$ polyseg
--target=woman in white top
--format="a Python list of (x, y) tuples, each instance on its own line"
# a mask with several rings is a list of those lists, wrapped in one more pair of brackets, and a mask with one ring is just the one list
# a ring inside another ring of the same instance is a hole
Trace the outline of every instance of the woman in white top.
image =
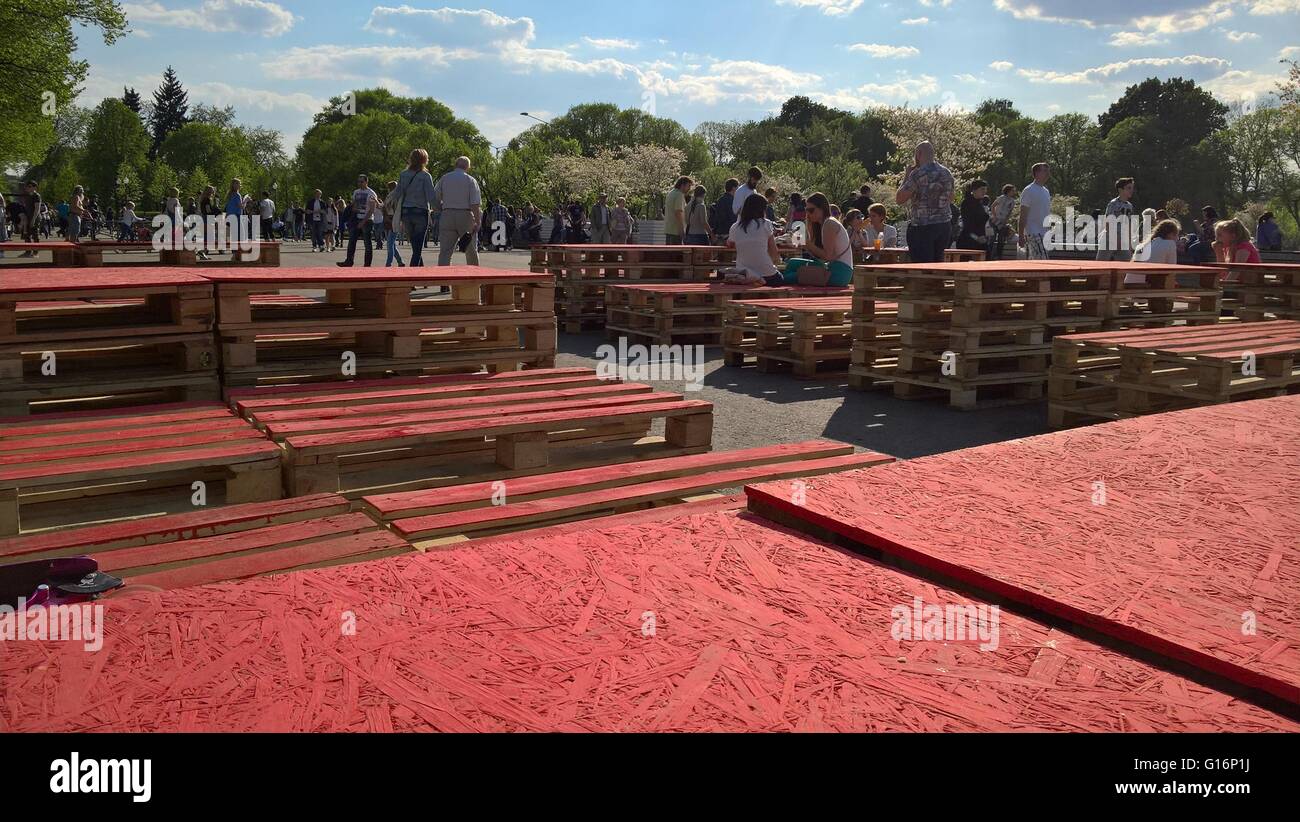
[(737, 221), (730, 227), (727, 246), (736, 248), (736, 263), (733, 270), (725, 276), (726, 282), (738, 284), (758, 284), (770, 277), (780, 277), (779, 263), (781, 259), (776, 245), (772, 223), (766, 217), (767, 201), (763, 195), (755, 193), (746, 198)]
[[(853, 248), (847, 229), (831, 215), (831, 208), (828, 198), (820, 191), (806, 198), (806, 229), (803, 250), (807, 256), (789, 260), (781, 279), (784, 284), (820, 285), (843, 287), (852, 283), (853, 267)], [(770, 284), (780, 284), (773, 279)]]
[[(1150, 238), (1136, 247), (1133, 252), (1132, 261), (1137, 262), (1173, 265), (1178, 264), (1178, 238), (1181, 231), (1181, 225), (1173, 220), (1164, 220), (1156, 225)], [(1145, 275), (1132, 272), (1126, 272), (1123, 285), (1143, 285), (1147, 283)]]

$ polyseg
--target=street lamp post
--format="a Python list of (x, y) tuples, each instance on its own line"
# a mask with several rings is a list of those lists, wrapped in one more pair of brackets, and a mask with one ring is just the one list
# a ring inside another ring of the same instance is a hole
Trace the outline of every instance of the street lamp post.
[(520, 112), (520, 116), (524, 116), (537, 121), (545, 125), (550, 126), (551, 122), (531, 114), (527, 112)]

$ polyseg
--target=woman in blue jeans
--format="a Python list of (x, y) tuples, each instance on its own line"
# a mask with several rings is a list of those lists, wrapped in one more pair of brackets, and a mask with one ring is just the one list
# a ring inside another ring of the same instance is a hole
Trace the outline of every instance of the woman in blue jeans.
[(428, 154), (425, 149), (415, 149), (410, 153), (408, 168), (401, 173), (397, 182), (396, 201), (401, 203), (401, 220), (411, 245), (411, 258), (409, 263), (410, 267), (423, 267), (422, 253), (429, 226), (429, 212), (435, 198), (434, 181), (427, 170)]
[[(768, 278), (768, 285), (805, 285), (848, 286), (853, 280), (853, 252), (849, 232), (831, 213), (829, 199), (818, 191), (806, 199), (806, 231), (803, 250), (807, 256), (789, 259), (784, 272)], [(826, 273), (810, 271), (822, 268)]]

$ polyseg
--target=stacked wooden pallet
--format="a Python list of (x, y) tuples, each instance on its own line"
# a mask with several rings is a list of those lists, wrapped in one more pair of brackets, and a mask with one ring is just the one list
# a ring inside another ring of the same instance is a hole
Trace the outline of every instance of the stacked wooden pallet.
[(156, 268), (106, 269), (88, 275), (81, 269), (46, 269), (38, 275), (22, 270), (0, 271), (0, 416), (19, 416), (30, 413), (136, 403), (217, 399), (219, 394), (216, 352), (212, 335), (214, 308), (212, 285), (201, 277), (181, 269)]
[(363, 508), (421, 548), (455, 541), (694, 500), (700, 495), (767, 479), (810, 476), (883, 464), (894, 458), (871, 452), (854, 454), (852, 446), (824, 441), (807, 442), (657, 459), (556, 472), (502, 481), (473, 483), (436, 489), (367, 496), (362, 499)]
[(896, 300), (903, 290), (903, 279), (878, 265), (855, 266), (851, 314), (851, 355), (849, 369), (849, 384), (853, 389), (864, 390), (892, 385), (892, 374), (896, 368), (901, 347), (901, 334)]
[(1231, 294), (1231, 306), (1236, 316), (1244, 321), (1255, 321), (1267, 319), (1300, 319), (1300, 263), (1218, 263), (1211, 266), (1224, 272), (1225, 307)]
[[(204, 273), (216, 286), (222, 376), (227, 386), (347, 379), (356, 376), (514, 370), (520, 367), (548, 367), (555, 357), (554, 290), (549, 276), (459, 266), (427, 269), (223, 269)], [(265, 292), (283, 290), (325, 290), (325, 300), (270, 302)]]
[[(600, 327), (605, 319), (605, 287), (611, 283), (630, 281), (654, 283), (706, 280), (717, 267), (708, 263), (708, 257), (721, 250), (707, 246), (672, 246), (579, 244), (533, 247), (531, 272), (554, 276), (556, 291), (556, 312), (560, 327), (568, 333), (576, 333), (586, 328)], [(695, 264), (696, 254), (701, 255), (702, 264)]]
[(609, 339), (625, 336), (638, 343), (667, 345), (681, 344), (722, 345), (727, 307), (732, 301), (774, 298), (818, 298), (847, 296), (849, 289), (833, 287), (822, 288), (795, 286), (732, 285), (720, 282), (699, 283), (632, 285), (612, 285), (607, 287), (606, 303), (607, 307), (606, 334)]
[[(851, 370), (856, 387), (867, 388), (891, 380), (896, 397), (946, 396), (953, 407), (967, 409), (1041, 399), (1046, 384), (1050, 333), (1100, 327), (1109, 293), (1109, 273), (1078, 267), (1022, 261), (880, 265), (857, 275), (861, 292), (855, 295), (855, 342), (863, 351)], [(895, 288), (884, 295), (897, 301), (896, 326), (880, 319), (881, 289)], [(898, 287), (880, 277), (900, 277)]]
[(412, 551), (410, 544), (363, 513), (350, 511), (350, 502), (339, 495), (323, 494), (117, 522), (0, 540), (0, 568), (10, 563), (64, 556), (88, 555), (98, 561), (99, 569), (123, 579), (130, 585), (170, 589), (381, 558)]
[(1292, 393), (1300, 390), (1300, 321), (1279, 320), (1198, 327), (1187, 326), (1067, 335), (1055, 338), (1049, 388), (1049, 423), (1055, 427), (1101, 419), (1119, 419), (1184, 408)]
[[(1101, 271), (1110, 274), (1112, 293), (1106, 305), (1104, 329), (1117, 329), (1166, 326), (1175, 324), (1200, 325), (1219, 323), (1222, 297), (1221, 272), (1211, 267), (1088, 261), (1061, 262), (1093, 271)], [(1125, 284), (1124, 280), (1129, 273), (1140, 275), (1146, 282)], [(1194, 286), (1179, 285), (1178, 278), (1195, 281)]]
[(852, 326), (849, 319), (853, 298), (846, 295), (829, 297), (804, 297), (789, 299), (737, 300), (727, 303), (723, 337), (724, 361), (730, 366), (745, 366), (752, 358), (760, 372), (774, 372), (790, 369), (797, 378), (814, 378), (840, 375), (847, 369), (852, 347)]
[[(545, 369), (489, 375), (454, 375), (360, 382), (347, 384), (257, 389), (231, 397), (238, 411), (285, 448), (286, 484), (291, 494), (340, 491), (352, 497), (378, 489), (424, 488), (463, 482), (470, 477), (496, 479), (544, 472), (558, 467), (571, 467), (708, 451), (711, 443), (712, 404), (654, 390), (648, 385), (600, 378), (590, 369)], [(664, 437), (647, 437), (652, 422), (664, 420)]]
[(0, 535), (126, 515), (142, 510), (276, 499), (281, 496), (280, 449), (223, 405), (214, 402), (166, 404), (109, 411), (85, 411), (0, 422)]

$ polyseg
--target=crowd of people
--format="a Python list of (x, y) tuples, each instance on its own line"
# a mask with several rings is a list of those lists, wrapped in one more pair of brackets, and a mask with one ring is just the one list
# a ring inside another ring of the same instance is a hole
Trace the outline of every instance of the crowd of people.
[[(728, 179), (716, 199), (688, 176), (680, 176), (664, 198), (663, 228), (665, 244), (736, 245), (739, 261), (733, 279), (847, 284), (853, 263), (871, 258), (877, 250), (905, 245), (912, 262), (939, 261), (948, 247), (982, 250), (988, 259), (1004, 258), (1014, 240), (1015, 253), (1034, 260), (1049, 257), (1048, 229), (1051, 204), (1049, 163), (1035, 163), (1028, 186), (1003, 185), (995, 198), (982, 178), (966, 182), (958, 200), (954, 175), (937, 159), (932, 143), (919, 143), (894, 199), (908, 216), (904, 224), (891, 225), (887, 205), (874, 200), (866, 183), (838, 205), (822, 193), (779, 195), (775, 187), (763, 185), (763, 169), (751, 166), (743, 179)], [(231, 181), (223, 198), (213, 185), (182, 203), (181, 192), (173, 187), (158, 209), (181, 226), (185, 217), (237, 219), (239, 225), (257, 224), (260, 238), (310, 243), (313, 253), (346, 249), (342, 267), (355, 265), (358, 244), (363, 248), (362, 265), (373, 266), (375, 249), (386, 250), (385, 266), (423, 265), (423, 252), (430, 243), (439, 248), (438, 265), (447, 265), (458, 250), (470, 264), (478, 264), (480, 251), (525, 248), (543, 241), (544, 213), (532, 202), (515, 207), (484, 197), (467, 157), (456, 158), (453, 169), (435, 181), (428, 170), (429, 153), (417, 148), (398, 177), (374, 188), (364, 173), (349, 196), (326, 196), (319, 188), (303, 201), (277, 206), (271, 191), (245, 192), (239, 178)], [(1220, 219), (1216, 208), (1207, 205), (1190, 232), (1159, 208), (1140, 213), (1152, 230), (1144, 238), (1097, 236), (1098, 259), (1187, 259), (1192, 262), (1258, 260), (1260, 251), (1281, 249), (1281, 233), (1271, 211), (1259, 216), (1256, 239), (1239, 218)], [(149, 240), (152, 229), (130, 200), (107, 210), (80, 186), (53, 207), (43, 200), (36, 182), (28, 180), (8, 200), (0, 193), (0, 241), (15, 237), (29, 243), (57, 236), (75, 242), (107, 235), (118, 240)], [(579, 200), (555, 204), (547, 243), (636, 243), (638, 224), (625, 197), (600, 193), (589, 210)], [(1115, 182), (1116, 197), (1092, 215), (1104, 227), (1135, 216), (1136, 179), (1124, 176)], [(801, 255), (782, 264), (777, 242), (797, 245)], [(209, 241), (199, 253), (202, 258), (222, 252)]]

